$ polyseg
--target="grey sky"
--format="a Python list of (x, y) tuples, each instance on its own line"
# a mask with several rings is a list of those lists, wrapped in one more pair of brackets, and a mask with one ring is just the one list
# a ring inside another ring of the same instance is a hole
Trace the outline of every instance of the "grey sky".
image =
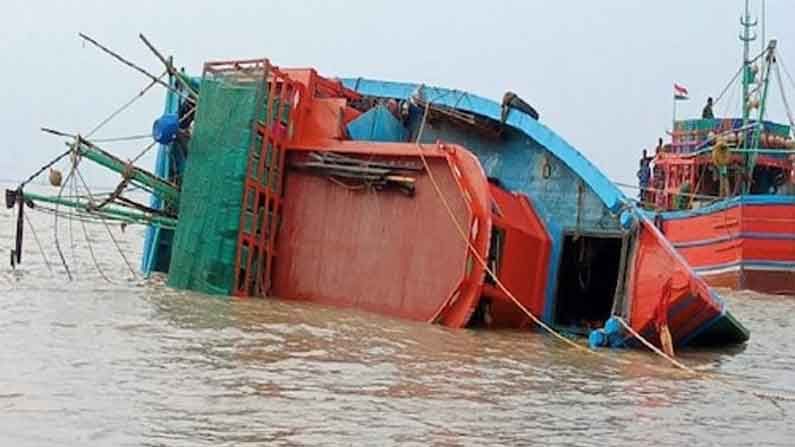
[[(680, 117), (698, 114), (707, 95), (716, 96), (739, 66), (742, 51), (737, 37), (743, 0), (483, 1), (214, 1), (196, 0), (191, 2), (142, 0), (126, 2), (85, 1), (4, 0), (0, 17), (2, 68), (0, 91), (0, 121), (3, 132), (0, 178), (22, 178), (63, 149), (61, 140), (39, 133), (40, 126), (85, 132), (146, 85), (146, 79), (79, 40), (76, 33), (83, 31), (155, 72), (161, 68), (137, 39), (141, 31), (192, 72), (198, 73), (204, 60), (265, 57), (282, 66), (313, 66), (327, 76), (357, 76), (420, 82), (471, 91), (498, 100), (507, 88), (517, 92), (541, 112), (542, 121), (572, 143), (614, 179), (633, 183), (640, 148), (651, 147), (671, 124), (673, 80), (688, 86), (692, 99), (679, 105)], [(146, 133), (162, 108), (163, 90), (155, 90), (97, 136), (117, 136)], [(768, 37), (778, 37), (785, 61), (795, 70), (795, 1), (768, 0)], [(107, 147), (125, 157), (134, 157), (142, 143)], [(91, 183), (109, 185), (115, 178), (91, 171)], [(772, 113), (781, 121), (786, 120), (777, 101)], [(151, 167), (151, 155), (140, 163)]]

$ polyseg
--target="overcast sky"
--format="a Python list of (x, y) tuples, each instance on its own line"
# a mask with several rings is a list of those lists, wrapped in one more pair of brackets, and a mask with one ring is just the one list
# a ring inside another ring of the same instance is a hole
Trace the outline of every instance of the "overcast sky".
[[(741, 63), (741, 47), (737, 37), (743, 0), (694, 0), (418, 1), (232, 1), (75, 1), (3, 0), (0, 16), (2, 71), (0, 75), (0, 125), (3, 131), (0, 179), (21, 179), (64, 149), (62, 140), (40, 133), (40, 126), (85, 133), (148, 83), (146, 79), (81, 41), (76, 34), (83, 31), (156, 73), (162, 68), (136, 37), (140, 31), (190, 71), (198, 74), (205, 60), (266, 57), (281, 66), (313, 66), (326, 76), (358, 76), (423, 83), (465, 90), (499, 100), (506, 89), (514, 90), (540, 111), (542, 121), (578, 148), (612, 179), (634, 183), (640, 148), (651, 147), (670, 125), (672, 112), (672, 84), (675, 80), (689, 88), (693, 100), (680, 103), (679, 117), (698, 115), (707, 95), (717, 96)], [(121, 136), (146, 133), (162, 109), (163, 89), (156, 89), (96, 136)], [(767, 36), (779, 38), (784, 59), (795, 71), (795, 0), (768, 0)], [(127, 159), (135, 156), (143, 143), (108, 146)], [(92, 184), (113, 185), (116, 179), (91, 171)], [(786, 121), (780, 107), (774, 106), (777, 120)], [(153, 159), (150, 153), (140, 164), (150, 167)], [(720, 114), (726, 106), (719, 104), (715, 111)], [(757, 10), (761, 0), (751, 2)]]

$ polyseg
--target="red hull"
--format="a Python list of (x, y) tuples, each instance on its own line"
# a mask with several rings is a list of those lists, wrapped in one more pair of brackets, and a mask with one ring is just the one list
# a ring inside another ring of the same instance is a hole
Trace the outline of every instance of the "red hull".
[[(467, 243), (456, 230), (446, 208), (441, 204), (427, 173), (416, 174), (416, 194), (411, 198), (394, 191), (352, 190), (321, 176), (291, 169), (286, 177), (283, 219), (274, 271), (273, 294), (283, 297), (358, 308), (396, 317), (424, 321), (438, 321), (457, 328), (466, 324), (479, 298), (483, 280), (483, 270), (469, 260)], [(491, 221), (485, 217), (488, 201), (488, 187), (479, 165), (468, 152), (452, 149), (448, 150), (426, 150), (425, 155), (434, 178), (450, 204), (454, 217), (470, 231), (470, 240), (482, 257), (487, 252)], [(412, 145), (364, 145), (356, 143), (337, 143), (328, 150), (351, 155), (368, 155), (367, 161), (420, 163), (416, 147)], [(455, 172), (461, 172), (470, 184), (469, 188), (461, 188)], [(301, 153), (294, 150), (290, 159), (300, 158)]]
[[(353, 190), (312, 172), (289, 169), (286, 178), (283, 218), (274, 270), (273, 295), (337, 306), (354, 307), (394, 317), (438, 323), (451, 327), (462, 327), (468, 324), (483, 298), (489, 300), (489, 327), (518, 328), (529, 326), (531, 320), (514, 301), (487, 282), (485, 270), (476, 258), (488, 259), (492, 228), (504, 233), (498, 276), (521, 305), (538, 315), (544, 307), (545, 278), (548, 270), (551, 240), (530, 202), (523, 196), (509, 193), (488, 183), (477, 159), (463, 148), (447, 145), (422, 150), (440, 192), (436, 191), (428, 172), (416, 173), (416, 192), (411, 198), (394, 191)], [(417, 146), (409, 144), (381, 144), (353, 142), (329, 142), (323, 150), (383, 163), (421, 163)], [(290, 161), (302, 160), (308, 151), (317, 152), (318, 141), (309, 146), (295, 146), (290, 153)], [(469, 235), (465, 241), (456, 227), (453, 217)], [(449, 212), (440, 198), (440, 193), (451, 207)]]
[(666, 236), (691, 265), (710, 285), (738, 289), (749, 289), (767, 293), (795, 295), (795, 204), (781, 203), (774, 204), (744, 203), (742, 199), (735, 199), (737, 203), (726, 208), (713, 211), (686, 213), (667, 213), (661, 228)]
[(648, 336), (655, 342), (659, 339), (659, 325), (664, 322), (668, 325), (675, 344), (684, 344), (696, 332), (721, 316), (724, 311), (723, 303), (709, 289), (670, 245), (664, 242), (664, 236), (648, 221), (642, 221), (639, 233), (638, 246), (634, 259), (630, 283), (630, 306), (631, 324), (633, 328)]
[[(361, 114), (347, 104), (359, 95), (319, 76), (312, 70), (286, 70), (292, 80), (300, 82), (305, 94), (297, 108), (288, 153), (280, 226), (277, 237), (271, 293), (284, 298), (306, 300), (330, 305), (354, 307), (394, 317), (433, 322), (452, 327), (466, 326), (486, 296), (489, 301), (489, 327), (526, 327), (530, 321), (517, 304), (485, 282), (485, 270), (477, 258), (488, 259), (493, 225), (505, 232), (504, 256), (506, 260), (498, 275), (522, 305), (538, 313), (544, 304), (544, 279), (549, 265), (550, 237), (527, 199), (490, 185), (477, 158), (463, 147), (444, 144), (424, 145), (345, 140), (344, 125)], [(312, 153), (331, 153), (365, 161), (389, 164), (409, 164), (423, 168), (410, 174), (414, 182), (414, 194), (409, 198), (399, 192), (349, 188), (328, 176), (295, 168)], [(537, 256), (530, 262), (515, 262), (518, 257), (532, 252)], [(493, 213), (495, 204), (502, 212)]]

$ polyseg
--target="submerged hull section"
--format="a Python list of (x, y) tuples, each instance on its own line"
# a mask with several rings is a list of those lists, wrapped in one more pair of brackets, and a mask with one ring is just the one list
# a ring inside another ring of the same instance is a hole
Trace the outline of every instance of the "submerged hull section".
[(664, 237), (648, 220), (642, 220), (638, 234), (637, 248), (632, 264), (630, 283), (630, 300), (628, 304), (632, 328), (651, 339), (659, 339), (660, 328), (664, 325), (668, 327), (675, 345), (743, 342), (748, 338), (748, 333), (728, 312), (723, 301), (698, 277), (685, 261), (665, 242)]
[(766, 293), (795, 295), (795, 198), (768, 196), (744, 196), (717, 204), (705, 209), (683, 212), (663, 213), (658, 225), (673, 245), (691, 265), (710, 285), (738, 289), (748, 289)]

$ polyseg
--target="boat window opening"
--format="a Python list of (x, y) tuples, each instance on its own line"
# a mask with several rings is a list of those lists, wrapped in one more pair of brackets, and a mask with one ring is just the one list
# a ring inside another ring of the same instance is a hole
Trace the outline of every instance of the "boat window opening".
[[(504, 229), (494, 226), (491, 233), (491, 239), (487, 264), (489, 268), (495, 275), (499, 276), (500, 267), (502, 258), (505, 238), (505, 233)], [(497, 284), (493, 276), (487, 273), (486, 275), (485, 282), (492, 285)]]
[(613, 306), (621, 260), (622, 239), (615, 237), (599, 237), (566, 235), (564, 239), (561, 267), (559, 274), (558, 292), (555, 303), (554, 320), (556, 326), (569, 329), (574, 332), (585, 333), (589, 330), (602, 327), (610, 315)]

